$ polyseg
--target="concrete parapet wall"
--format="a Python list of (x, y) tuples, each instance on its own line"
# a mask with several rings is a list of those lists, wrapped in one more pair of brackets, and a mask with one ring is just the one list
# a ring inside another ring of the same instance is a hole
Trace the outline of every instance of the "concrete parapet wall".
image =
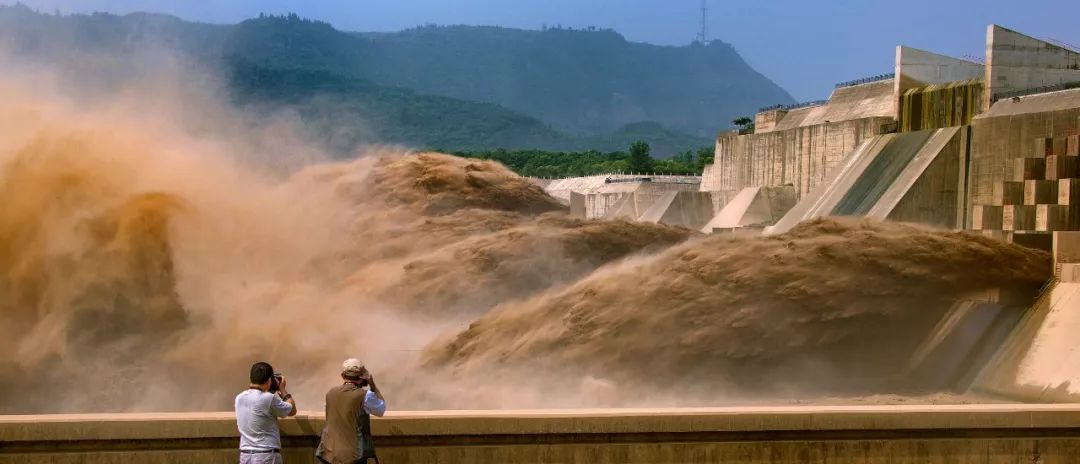
[(787, 111), (782, 109), (767, 110), (769, 111), (760, 112), (755, 115), (755, 132), (758, 133), (766, 132), (774, 129), (779, 122), (787, 113)]
[[(742, 408), (394, 413), (372, 422), (380, 460), (387, 463), (501, 463), (524, 462), (595, 463), (643, 463), (738, 462), (779, 464), (815, 462), (844, 463), (886, 462), (900, 464), (1039, 462), (1043, 464), (1070, 464), (1080, 452), (1080, 405), (969, 405), (963, 406), (809, 407)], [(56, 464), (77, 463), (233, 463), (237, 461), (235, 423), (231, 413), (204, 414), (122, 414), (0, 417), (0, 464), (35, 462)], [(314, 443), (323, 423), (320, 415), (303, 415), (282, 421), (287, 463), (313, 463)]]
[(982, 78), (985, 70), (982, 64), (938, 54), (927, 51), (905, 46), (896, 46), (896, 73), (898, 78), (895, 82), (896, 93), (899, 94), (908, 89), (933, 84), (941, 84), (950, 82)]
[(896, 113), (894, 87), (894, 78), (880, 81), (838, 88), (833, 91), (825, 105), (809, 107), (799, 112), (802, 117), (794, 118), (790, 117), (797, 111), (792, 111), (778, 122), (776, 129), (781, 130), (799, 126), (803, 127), (831, 122), (848, 121), (870, 118), (887, 118), (894, 119)]
[(989, 25), (987, 32), (985, 82), (988, 90), (984, 95), (984, 109), (988, 109), (997, 96), (1009, 92), (1051, 85), (1080, 81), (1080, 53), (1024, 35), (997, 25)]
[[(930, 85), (984, 78), (985, 73), (984, 65), (905, 46), (896, 46), (895, 65), (894, 94), (898, 97), (904, 94), (907, 90)], [(896, 119), (901, 120), (902, 107), (898, 101)], [(919, 127), (914, 130), (934, 128), (935, 127)], [(981, 108), (981, 98), (978, 103)]]

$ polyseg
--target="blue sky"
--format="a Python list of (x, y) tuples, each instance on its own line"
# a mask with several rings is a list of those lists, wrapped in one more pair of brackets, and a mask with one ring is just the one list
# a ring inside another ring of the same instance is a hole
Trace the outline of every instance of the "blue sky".
[[(826, 98), (834, 83), (889, 72), (893, 69), (893, 46), (903, 44), (958, 57), (983, 57), (986, 25), (993, 22), (1039, 38), (1050, 38), (1080, 46), (1080, 0), (936, 0), (909, 0), (901, 2), (838, 0), (710, 0), (710, 37), (731, 43), (751, 65), (786, 89), (799, 101)], [(686, 44), (695, 36), (700, 20), (700, 0), (220, 0), (21, 0), (25, 4), (43, 11), (80, 12), (106, 11), (116, 13), (143, 11), (168, 13), (196, 21), (231, 23), (263, 13), (295, 12), (303, 16), (329, 22), (339, 29), (365, 31), (393, 31), (423, 23), (495, 25), (535, 29), (544, 24), (576, 27), (593, 26), (614, 28), (631, 40), (668, 45)]]

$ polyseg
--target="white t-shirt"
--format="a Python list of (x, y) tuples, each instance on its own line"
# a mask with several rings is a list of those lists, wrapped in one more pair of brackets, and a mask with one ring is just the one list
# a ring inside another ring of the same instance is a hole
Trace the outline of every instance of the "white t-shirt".
[(280, 433), (277, 422), (277, 418), (286, 417), (292, 412), (293, 406), (281, 399), (278, 395), (253, 388), (249, 388), (235, 397), (235, 407), (238, 429), (241, 436), (239, 449), (253, 451), (266, 451), (276, 449), (281, 449)]

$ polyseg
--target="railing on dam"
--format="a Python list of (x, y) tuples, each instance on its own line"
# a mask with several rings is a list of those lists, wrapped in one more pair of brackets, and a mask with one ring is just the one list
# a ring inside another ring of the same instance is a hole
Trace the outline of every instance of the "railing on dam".
[(654, 173), (609, 173), (586, 176), (562, 177), (554, 178), (532, 177), (525, 177), (533, 182), (542, 181), (548, 181), (553, 182), (569, 180), (585, 179), (589, 178), (602, 179), (603, 183), (617, 183), (640, 182), (691, 184), (699, 184), (703, 176)]
[(854, 80), (841, 82), (834, 85), (835, 88), (842, 88), (888, 80), (895, 78), (895, 73), (887, 73)]
[(785, 105), (783, 104), (778, 104), (766, 107), (759, 108), (758, 113), (776, 110), (787, 111), (828, 104), (829, 100), (825, 99), (808, 101)]
[[(613, 463), (747, 462), (780, 464), (813, 462), (846, 463), (882, 462), (901, 463), (983, 463), (1018, 462), (1067, 463), (1080, 455), (1080, 405), (970, 405), (956, 406), (753, 407), (738, 408), (452, 412), (398, 412), (372, 422), (380, 460), (385, 463), (512, 463), (516, 462)], [(35, 462), (55, 463), (236, 463), (237, 434), (232, 413), (188, 413), (184, 414), (125, 414), (0, 416), (0, 464)], [(286, 463), (314, 463), (313, 451), (324, 420), (318, 414), (304, 414), (282, 421)]]
[(642, 182), (663, 183), (686, 184), (701, 184), (701, 176), (661, 175), (663, 174), (642, 174), (640, 175), (623, 175), (611, 176), (605, 179), (605, 183), (629, 183)]
[(1080, 88), (1080, 81), (1067, 82), (1031, 88), (1022, 89), (999, 93), (993, 96), (994, 101), (1053, 92)]

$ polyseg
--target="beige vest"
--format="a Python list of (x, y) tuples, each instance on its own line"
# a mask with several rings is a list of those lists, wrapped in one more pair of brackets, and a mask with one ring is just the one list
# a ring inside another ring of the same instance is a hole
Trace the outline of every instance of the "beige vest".
[(364, 401), (367, 391), (363, 388), (351, 383), (346, 383), (329, 390), (326, 395), (326, 423), (316, 455), (325, 461), (334, 464), (352, 464), (359, 460), (375, 457), (370, 428), (370, 417), (363, 408)]

